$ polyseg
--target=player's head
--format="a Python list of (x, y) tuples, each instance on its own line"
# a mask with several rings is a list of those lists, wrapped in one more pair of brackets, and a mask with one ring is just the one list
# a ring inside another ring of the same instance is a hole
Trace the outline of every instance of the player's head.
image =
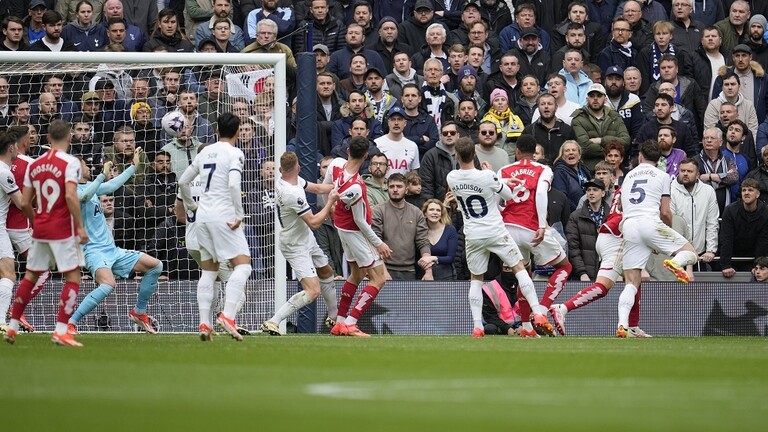
[(68, 122), (61, 120), (55, 120), (50, 123), (47, 132), (47, 138), (50, 144), (62, 150), (66, 150), (70, 142), (71, 138), (70, 124)]
[(517, 158), (519, 160), (523, 158), (532, 158), (536, 150), (536, 140), (533, 136), (529, 135), (521, 135), (518, 139), (516, 143), (516, 153), (518, 153)]
[(14, 158), (15, 156), (16, 149), (15, 145), (16, 141), (14, 135), (8, 131), (0, 131), (0, 156), (5, 156), (10, 153)]
[(639, 152), (644, 162), (648, 162), (655, 165), (658, 161), (661, 155), (661, 151), (658, 142), (654, 140), (647, 140), (640, 144)]
[(475, 155), (475, 145), (473, 141), (467, 137), (459, 139), (456, 145), (456, 152), (459, 158), (462, 163), (470, 163), (474, 161)]
[(367, 157), (369, 146), (368, 138), (360, 136), (350, 137), (348, 151), (349, 159), (360, 160), (364, 159)]
[(293, 152), (287, 151), (281, 155), (280, 162), (280, 170), (281, 174), (287, 175), (291, 175), (297, 172), (299, 166), (298, 161), (297, 155)]
[(240, 118), (234, 114), (230, 112), (225, 112), (218, 116), (217, 121), (218, 132), (220, 139), (236, 139), (237, 137), (240, 124)]
[(83, 156), (84, 155), (75, 155), (79, 161), (80, 165), (80, 178), (78, 179), (79, 183), (84, 184), (91, 180), (91, 171), (90, 167), (87, 163)]

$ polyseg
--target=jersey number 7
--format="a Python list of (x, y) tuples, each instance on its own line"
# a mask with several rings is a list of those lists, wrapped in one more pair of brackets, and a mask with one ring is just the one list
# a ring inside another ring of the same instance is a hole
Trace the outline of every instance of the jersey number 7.
[(204, 164), (203, 167), (204, 170), (209, 170), (204, 191), (208, 193), (211, 183), (212, 177), (216, 169), (216, 164), (214, 163), (210, 163), (212, 164)]

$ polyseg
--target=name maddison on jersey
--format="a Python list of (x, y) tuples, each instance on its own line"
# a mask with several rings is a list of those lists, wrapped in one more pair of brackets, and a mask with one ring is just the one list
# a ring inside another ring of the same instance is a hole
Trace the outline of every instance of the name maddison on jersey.
[(484, 189), (480, 187), (472, 184), (456, 184), (453, 189), (456, 191), (461, 190), (470, 190), (475, 192), (482, 193)]
[(57, 178), (61, 177), (62, 173), (60, 169), (54, 165), (46, 163), (47, 164), (42, 164), (37, 166), (34, 170), (29, 173), (30, 177), (35, 176), (38, 174), (45, 172), (50, 172)]

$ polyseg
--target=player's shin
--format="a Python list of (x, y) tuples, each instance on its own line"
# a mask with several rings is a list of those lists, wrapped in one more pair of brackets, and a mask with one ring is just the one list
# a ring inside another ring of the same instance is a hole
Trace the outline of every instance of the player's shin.
[(87, 295), (83, 300), (69, 320), (69, 322), (76, 324), (80, 321), (81, 318), (89, 313), (108, 296), (112, 292), (114, 288), (107, 284), (101, 284)]
[(11, 310), (11, 319), (8, 327), (15, 331), (19, 331), (19, 319), (23, 313), (32, 296), (31, 292), (34, 286), (32, 282), (26, 278), (23, 278), (16, 291)]
[(537, 296), (533, 282), (526, 270), (521, 270), (515, 273), (515, 277), (517, 278), (519, 285), (519, 289), (527, 301), (533, 313), (545, 315), (547, 313), (547, 309), (540, 305)]
[(338, 306), (336, 296), (335, 281), (332, 275), (330, 278), (320, 280), (321, 294), (326, 305), (328, 312), (328, 316), (334, 319), (338, 316)]
[(634, 303), (630, 311), (628, 321), (630, 327), (639, 327), (640, 311), (640, 304), (642, 288), (638, 288), (636, 294), (634, 298)]
[(567, 280), (572, 270), (572, 266), (569, 262), (564, 265), (557, 267), (549, 279), (545, 291), (544, 295), (541, 301), (541, 305), (546, 308), (549, 308), (562, 291)]
[(608, 289), (601, 283), (597, 282), (581, 290), (564, 304), (568, 311), (580, 308), (605, 296), (608, 292)]
[(6, 324), (6, 314), (10, 307), (12, 296), (12, 292), (14, 284), (13, 280), (6, 278), (2, 278), (4, 279), (0, 279), (0, 324)]
[(251, 265), (247, 264), (240, 264), (234, 267), (233, 272), (226, 285), (226, 291), (225, 306), (223, 312), (224, 316), (234, 320), (237, 314), (238, 308), (242, 299), (245, 295), (245, 289), (246, 283), (252, 271)]
[(147, 271), (141, 281), (140, 284), (139, 292), (134, 310), (139, 314), (145, 314), (146, 312), (148, 302), (152, 295), (156, 290), (158, 286), (158, 280), (162, 272), (163, 268), (162, 262), (158, 262), (158, 264)]
[(379, 288), (372, 285), (366, 285), (359, 296), (354, 308), (353, 308), (344, 322), (348, 325), (355, 325), (357, 322), (373, 302), (379, 292)]
[(697, 254), (691, 251), (687, 250), (682, 250), (675, 254), (672, 260), (675, 264), (684, 269), (689, 265), (693, 265), (698, 262), (698, 258)]
[(337, 318), (337, 322), (343, 322), (347, 316), (354, 297), (357, 290), (357, 285), (353, 284), (348, 281), (343, 284), (341, 296), (338, 305)]
[(278, 324), (303, 307), (312, 303), (313, 299), (306, 291), (302, 290), (301, 292), (295, 294), (285, 303), (278, 309), (273, 317), (268, 320), (273, 323)]
[[(75, 311), (75, 307), (77, 302), (77, 297), (80, 286), (78, 282), (66, 281), (61, 293), (56, 325), (56, 334), (63, 335), (67, 333), (67, 324), (70, 318)], [(78, 279), (79, 277), (79, 269), (78, 272)]]
[(470, 280), (469, 299), (470, 309), (474, 328), (483, 328), (482, 319), (482, 307), (483, 301), (482, 292), (483, 280)]
[(214, 283), (217, 276), (217, 272), (203, 270), (197, 286), (197, 299), (200, 318), (200, 324), (206, 324), (209, 328), (212, 326), (211, 321), (211, 309), (214, 297)]
[(634, 299), (638, 289), (633, 284), (627, 284), (619, 297), (618, 308), (618, 325), (624, 327), (625, 329), (629, 327), (628, 322), (630, 311), (634, 303)]
[[(521, 289), (517, 289), (517, 304), (519, 309), (519, 313), (521, 317), (529, 317), (532, 313), (530, 305), (524, 296)], [(529, 319), (522, 319), (522, 325), (523, 329), (527, 331), (533, 331), (533, 327)]]
[(50, 271), (46, 271), (41, 273), (34, 285), (32, 291), (30, 300), (37, 296), (39, 292), (41, 292), (42, 288), (49, 279), (51, 275)]

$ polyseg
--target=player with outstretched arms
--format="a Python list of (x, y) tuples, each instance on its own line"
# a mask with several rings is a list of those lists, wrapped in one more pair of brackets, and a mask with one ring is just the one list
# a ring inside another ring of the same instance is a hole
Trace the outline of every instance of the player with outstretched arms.
[(51, 340), (58, 345), (82, 347), (67, 331), (67, 323), (70, 316), (74, 312), (81, 279), (80, 270), (83, 260), (81, 245), (87, 243), (88, 236), (83, 225), (77, 193), (77, 187), (80, 176), (80, 164), (78, 159), (66, 153), (71, 139), (69, 123), (59, 120), (53, 120), (48, 127), (47, 136), (51, 149), (30, 164), (24, 185), (22, 210), (27, 214), (32, 214), (32, 200), (36, 202), (33, 220), (33, 241), (28, 254), (26, 273), (17, 290), (12, 309), (9, 327), (4, 339), (11, 344), (15, 342), (19, 328), (19, 319), (30, 300), (36, 283), (42, 274), (54, 265), (65, 277), (65, 283), (61, 292), (55, 330)]
[[(234, 146), (238, 139), (240, 119), (229, 111), (220, 115), (217, 120), (219, 141), (204, 148), (184, 172), (179, 181), (180, 192), (186, 208), (195, 212), (201, 258), (202, 274), (197, 287), (198, 304), (200, 315), (199, 335), (202, 341), (210, 341), (212, 336), (211, 315), (215, 281), (222, 261), (229, 261), (234, 268), (226, 286), (224, 311), (217, 316), (217, 321), (235, 340), (242, 341), (242, 336), (238, 333), (235, 321), (238, 307), (245, 293), (246, 283), (252, 271), (249, 247), (241, 224), (244, 216), (241, 192), (241, 182), (244, 159), (244, 153)], [(203, 192), (198, 203), (193, 200), (190, 186), (200, 174), (205, 183)]]
[[(333, 184), (339, 195), (334, 208), (333, 219), (351, 270), (349, 275), (342, 288), (342, 293), (338, 304), (337, 321), (331, 331), (331, 335), (365, 337), (370, 336), (358, 328), (357, 322), (372, 303), (385, 283), (386, 268), (382, 260), (391, 257), (391, 249), (374, 232), (371, 226), (371, 211), (367, 196), (366, 185), (359, 173), (360, 166), (367, 159), (369, 145), (366, 137), (351, 137), (348, 152), (349, 159), (335, 158), (328, 167), (324, 183)], [(351, 311), (349, 309), (359, 285), (367, 274), (369, 279), (368, 284), (364, 287)]]
[(466, 260), (471, 276), (469, 295), (469, 300), (474, 329), (471, 337), (484, 337), (484, 329), (482, 321), (482, 294), (483, 276), (487, 269), (490, 253), (496, 254), (507, 266), (512, 267), (519, 284), (519, 288), (530, 305), (532, 310), (530, 318), (535, 328), (545, 334), (553, 334), (553, 328), (546, 318), (547, 309), (539, 304), (533, 283), (525, 267), (522, 255), (506, 228), (497, 204), (499, 197), (506, 200), (512, 199), (514, 195), (507, 184), (517, 185), (517, 181), (511, 179), (506, 183), (501, 182), (492, 170), (478, 170), (474, 167), (475, 147), (471, 139), (463, 138), (456, 143), (456, 153), (460, 169), (452, 171), (447, 175), (447, 183), (458, 203), (464, 220), (464, 232), (466, 244)]
[[(316, 300), (321, 294), (328, 308), (328, 316), (334, 319), (337, 315), (337, 305), (333, 271), (325, 254), (318, 245), (312, 231), (321, 225), (339, 197), (333, 186), (328, 184), (318, 185), (299, 177), (300, 168), (296, 154), (292, 152), (285, 152), (280, 159), (280, 177), (276, 179), (276, 201), (278, 209), (278, 220), (281, 226), (280, 237), (280, 249), (304, 289), (295, 294), (268, 320), (262, 324), (262, 330), (268, 334), (280, 336), (279, 323), (303, 307)], [(308, 203), (305, 190), (311, 193), (329, 193), (327, 203), (317, 214), (313, 213)]]
[(664, 261), (664, 267), (676, 275), (679, 281), (686, 283), (691, 280), (685, 268), (696, 263), (699, 257), (692, 245), (680, 234), (671, 228), (670, 192), (672, 177), (657, 167), (657, 163), (661, 154), (657, 141), (647, 140), (640, 145), (638, 160), (639, 164), (625, 176), (621, 189), (621, 201), (623, 213), (621, 228), (624, 238), (623, 268), (626, 285), (619, 298), (618, 312), (619, 318), (616, 337), (627, 338), (628, 320), (629, 312), (634, 303), (634, 299), (641, 282), (641, 272), (653, 251), (659, 251), (674, 257)]
[[(532, 136), (523, 135), (517, 140), (515, 153), (517, 161), (500, 169), (497, 176), (503, 181), (512, 178), (519, 181), (512, 189), (512, 198), (507, 200), (501, 214), (510, 236), (517, 245), (527, 265), (532, 253), (537, 264), (554, 266), (555, 270), (549, 278), (544, 294), (540, 303), (544, 308), (549, 308), (563, 289), (572, 269), (566, 253), (553, 234), (547, 223), (548, 192), (551, 185), (553, 174), (549, 167), (533, 161), (537, 141)], [(521, 316), (528, 317), (531, 313), (530, 306), (522, 295), (522, 290), (518, 290), (517, 295)], [(520, 337), (540, 337), (529, 321), (523, 321)], [(565, 333), (558, 329), (561, 334)]]
[(81, 175), (78, 193), (85, 226), (90, 240), (84, 247), (86, 267), (98, 286), (86, 296), (70, 319), (68, 325), (69, 334), (78, 334), (76, 326), (80, 319), (89, 313), (112, 292), (116, 284), (115, 277), (128, 278), (132, 272), (143, 273), (135, 306), (128, 314), (128, 318), (139, 326), (141, 330), (152, 334), (156, 333), (146, 312), (148, 301), (157, 288), (163, 266), (159, 260), (145, 253), (121, 248), (116, 245), (109, 226), (103, 213), (99, 199), (101, 195), (113, 193), (133, 176), (143, 153), (141, 147), (134, 150), (133, 163), (114, 179), (104, 183), (105, 174), (111, 171), (112, 161), (105, 162), (102, 173), (97, 176), (97, 180), (89, 183), (91, 176), (90, 170), (85, 161), (81, 160)]
[[(11, 205), (8, 209), (6, 222), (7, 234), (18, 256), (22, 258), (26, 257), (32, 241), (30, 220), (17, 205)], [(27, 153), (30, 145), (30, 131), (28, 125), (8, 127), (7, 134), (15, 139), (16, 149), (16, 156), (10, 166), (16, 185), (22, 188), (29, 164), (34, 161)], [(11, 294), (9, 293), (7, 298), (0, 293), (0, 329), (6, 324), (6, 312), (10, 313)], [(50, 276), (50, 272), (46, 271), (41, 275), (32, 291), (33, 299)], [(27, 321), (26, 317), (22, 314), (19, 319), (21, 328), (29, 332), (34, 332), (34, 326)]]

